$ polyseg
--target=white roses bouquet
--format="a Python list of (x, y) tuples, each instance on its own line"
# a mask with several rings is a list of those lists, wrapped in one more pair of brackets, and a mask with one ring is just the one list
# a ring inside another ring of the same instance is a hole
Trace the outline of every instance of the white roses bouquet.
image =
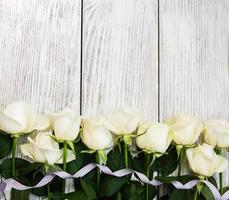
[[(94, 117), (82, 117), (70, 108), (66, 108), (61, 111), (53, 113), (37, 114), (31, 105), (23, 102), (15, 102), (0, 111), (0, 157), (4, 158), (12, 151), (12, 158), (6, 158), (0, 165), (1, 175), (5, 178), (12, 177), (23, 183), (34, 185), (46, 174), (52, 171), (63, 170), (69, 173), (74, 173), (87, 164), (94, 162), (108, 166), (112, 171), (124, 168), (130, 168), (145, 174), (151, 180), (157, 171), (157, 175), (155, 178), (167, 184), (174, 180), (182, 181), (196, 179), (203, 179), (214, 180), (213, 176), (216, 172), (220, 174), (220, 190), (221, 194), (228, 189), (223, 187), (222, 172), (228, 168), (228, 161), (222, 156), (229, 148), (229, 122), (222, 120), (209, 120), (203, 123), (198, 119), (189, 115), (177, 115), (166, 120), (162, 123), (144, 120), (142, 115), (137, 109), (116, 109), (106, 115)], [(69, 193), (65, 193), (65, 180), (56, 178), (48, 185), (38, 189), (33, 189), (26, 194), (27, 199), (30, 192), (40, 196), (46, 196), (50, 199), (142, 199), (150, 200), (159, 193), (157, 188), (139, 185), (129, 176), (118, 178), (106, 175), (97, 170), (91, 172), (83, 178), (76, 179), (74, 183), (76, 191)], [(212, 192), (206, 189), (201, 184), (196, 187), (196, 191), (191, 194), (190, 198), (195, 199), (208, 199)], [(24, 136), (28, 140), (18, 148), (27, 159), (16, 158), (18, 140)], [(170, 186), (169, 193), (161, 198), (167, 199), (166, 195), (178, 199), (179, 192)], [(189, 174), (181, 175), (181, 169), (186, 160), (190, 169)], [(178, 173), (177, 177), (167, 177), (178, 168)], [(17, 195), (22, 194), (17, 191)]]

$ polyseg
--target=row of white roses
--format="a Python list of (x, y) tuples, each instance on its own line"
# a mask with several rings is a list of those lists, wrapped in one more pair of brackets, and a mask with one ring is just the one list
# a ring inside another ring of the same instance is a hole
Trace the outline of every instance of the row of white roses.
[[(160, 123), (149, 121), (146, 122), (142, 120), (142, 114), (136, 110), (132, 109), (118, 109), (114, 110), (105, 116), (86, 118), (81, 117), (71, 109), (67, 108), (57, 113), (50, 113), (43, 115), (38, 115), (31, 106), (23, 102), (15, 102), (0, 111), (0, 129), (13, 136), (17, 135), (30, 133), (35, 130), (39, 132), (33, 137), (28, 137), (29, 143), (21, 145), (20, 148), (23, 154), (30, 157), (36, 162), (52, 164), (57, 163), (63, 163), (63, 150), (59, 148), (58, 142), (68, 141), (73, 142), (78, 136), (80, 132), (81, 141), (90, 149), (96, 151), (111, 149), (115, 144), (117, 138), (122, 137), (125, 143), (129, 144), (134, 138), (138, 147), (148, 153), (153, 153), (157, 155), (161, 155), (165, 153), (172, 141), (175, 145), (191, 146), (196, 143), (202, 132), (204, 136), (204, 142), (196, 147), (187, 149), (186, 153), (191, 169), (196, 173), (205, 176), (211, 176), (216, 172), (221, 172), (226, 169), (228, 162), (225, 158), (215, 153), (214, 148), (225, 148), (229, 147), (229, 123), (224, 120), (209, 120), (204, 123), (192, 116), (188, 115), (178, 115), (164, 121), (164, 123)], [(67, 156), (67, 163), (75, 158), (72, 151), (68, 149)]]

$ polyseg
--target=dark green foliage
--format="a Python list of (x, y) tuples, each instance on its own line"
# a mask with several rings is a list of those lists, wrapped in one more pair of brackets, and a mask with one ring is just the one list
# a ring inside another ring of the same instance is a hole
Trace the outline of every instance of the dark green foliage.
[(4, 158), (6, 156), (11, 152), (12, 146), (12, 137), (11, 139), (10, 135), (3, 134), (5, 133), (0, 130), (0, 158)]

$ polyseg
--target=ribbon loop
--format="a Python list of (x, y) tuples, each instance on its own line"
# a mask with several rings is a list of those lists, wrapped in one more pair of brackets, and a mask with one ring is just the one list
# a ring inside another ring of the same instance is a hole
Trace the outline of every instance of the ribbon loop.
[[(63, 179), (74, 178), (79, 178), (84, 176), (97, 167), (105, 174), (118, 177), (122, 177), (124, 176), (133, 174), (137, 176), (137, 181), (138, 181), (144, 184), (148, 184), (154, 186), (158, 186), (164, 184), (156, 179), (150, 180), (142, 173), (135, 171), (131, 169), (123, 169), (112, 172), (107, 166), (98, 164), (90, 163), (82, 168), (77, 172), (73, 175), (63, 171), (54, 172), (45, 176), (34, 186), (27, 186), (20, 183), (14, 179), (10, 178), (2, 181), (0, 183), (0, 196), (2, 195), (6, 187), (8, 186), (15, 189), (20, 190), (25, 190), (35, 188), (42, 187), (48, 184), (49, 183), (57, 176)], [(221, 196), (217, 188), (210, 182), (206, 180), (192, 180), (184, 184), (178, 181), (174, 181), (170, 183), (177, 189), (192, 189), (196, 185), (201, 182), (202, 182), (208, 186), (214, 196), (216, 200), (228, 200), (229, 198), (229, 191), (228, 191)]]

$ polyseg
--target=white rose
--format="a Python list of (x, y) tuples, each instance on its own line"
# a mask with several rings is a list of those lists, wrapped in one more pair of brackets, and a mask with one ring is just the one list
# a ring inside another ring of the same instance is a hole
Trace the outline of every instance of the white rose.
[(94, 150), (104, 150), (113, 146), (113, 137), (109, 130), (104, 126), (102, 119), (98, 117), (94, 117), (94, 118), (85, 119), (83, 123), (83, 129), (82, 133), (81, 138), (83, 142), (89, 149)]
[(189, 164), (192, 171), (200, 175), (207, 176), (211, 176), (215, 173), (218, 172), (223, 172), (228, 166), (228, 160), (223, 157), (216, 154), (214, 150), (214, 147), (205, 143), (195, 148), (190, 148), (186, 150), (186, 153)]
[[(52, 139), (50, 135), (53, 133), (49, 132), (41, 132), (34, 137), (36, 138), (32, 138), (28, 137), (28, 139), (29, 143), (21, 145), (20, 146), (21, 151), (24, 155), (29, 157), (35, 161), (35, 162), (42, 163), (46, 163), (50, 165), (57, 163), (62, 164), (63, 162), (63, 150), (59, 150), (59, 144)], [(73, 161), (75, 157), (72, 151), (68, 150), (67, 153), (67, 162)]]
[(125, 135), (133, 133), (137, 128), (142, 117), (141, 113), (138, 111), (134, 109), (115, 109), (107, 115), (104, 119), (105, 126), (116, 135)]
[(181, 115), (181, 114), (172, 118), (165, 120), (165, 122), (170, 128), (173, 131), (174, 135), (173, 141), (177, 144), (184, 145), (191, 145), (195, 143), (198, 139), (201, 133), (203, 126), (202, 122), (196, 118), (190, 115)]
[(209, 120), (205, 122), (205, 128), (204, 137), (206, 142), (211, 145), (216, 146), (223, 148), (229, 147), (229, 122), (225, 120)]
[(148, 123), (139, 126), (138, 133), (136, 133), (140, 136), (137, 136), (136, 141), (137, 146), (142, 149), (148, 151), (158, 153), (165, 153), (171, 142), (173, 137), (173, 135), (169, 128), (166, 124), (158, 123)]
[(50, 121), (49, 121), (48, 117), (37, 115), (31, 105), (27, 104), (24, 102), (16, 102), (9, 105), (4, 109), (0, 112), (0, 129), (10, 134), (23, 133), (29, 133), (33, 131), (34, 130), (42, 130), (46, 129), (49, 125)]
[(50, 114), (51, 124), (52, 128), (54, 129), (54, 133), (58, 140), (65, 141), (74, 141), (77, 137), (79, 133), (80, 124), (81, 120), (80, 116), (75, 113), (72, 109), (66, 108), (61, 111), (56, 113), (54, 113)]

